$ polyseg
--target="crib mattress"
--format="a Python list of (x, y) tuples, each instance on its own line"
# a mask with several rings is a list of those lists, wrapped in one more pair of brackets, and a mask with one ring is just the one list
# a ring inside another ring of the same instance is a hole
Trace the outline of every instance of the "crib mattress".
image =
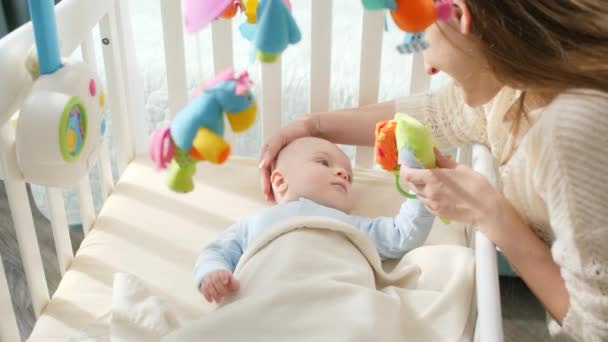
[[(141, 157), (130, 163), (111, 195), (107, 200), (93, 228), (85, 238), (73, 262), (35, 326), (29, 341), (98, 341), (108, 334), (112, 295), (113, 275), (117, 272), (127, 272), (144, 280), (149, 288), (171, 302), (182, 319), (192, 319), (211, 310), (214, 306), (206, 302), (195, 289), (191, 273), (195, 260), (202, 248), (224, 229), (241, 218), (267, 206), (261, 194), (256, 160), (245, 158), (234, 158), (220, 166), (201, 164), (197, 172), (195, 190), (188, 194), (173, 193), (165, 187), (164, 174), (156, 172), (147, 158)], [(403, 198), (395, 190), (390, 176), (381, 171), (355, 170), (355, 190), (359, 196), (354, 212), (359, 215), (379, 215), (394, 216)], [(466, 244), (464, 226), (453, 223), (447, 227), (437, 219), (426, 244)]]

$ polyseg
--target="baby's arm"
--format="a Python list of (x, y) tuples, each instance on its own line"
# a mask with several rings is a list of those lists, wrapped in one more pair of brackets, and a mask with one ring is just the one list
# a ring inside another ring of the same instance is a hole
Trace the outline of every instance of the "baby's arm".
[(383, 259), (392, 258), (399, 258), (409, 251), (422, 245), (425, 241), (432, 227), (435, 218), (419, 200), (408, 200), (403, 202), (399, 212), (395, 217), (384, 217), (370, 218), (353, 216), (354, 224), (373, 241), (380, 255)]
[(238, 282), (234, 279), (232, 275), (243, 252), (243, 247), (245, 244), (245, 228), (241, 222), (239, 222), (228, 229), (224, 232), (214, 241), (205, 247), (198, 259), (194, 268), (194, 277), (196, 286), (210, 303), (212, 299), (219, 302), (224, 295), (229, 292), (238, 290)]

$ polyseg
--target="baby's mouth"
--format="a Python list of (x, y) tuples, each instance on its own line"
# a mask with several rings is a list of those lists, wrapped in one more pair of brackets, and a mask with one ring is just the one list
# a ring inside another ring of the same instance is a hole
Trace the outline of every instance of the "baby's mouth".
[(345, 184), (341, 183), (332, 183), (331, 185), (339, 187), (342, 191), (347, 192), (347, 188)]

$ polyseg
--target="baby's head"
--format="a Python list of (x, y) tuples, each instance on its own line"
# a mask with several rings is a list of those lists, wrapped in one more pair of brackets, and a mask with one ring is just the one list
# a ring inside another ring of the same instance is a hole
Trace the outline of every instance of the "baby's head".
[(338, 146), (326, 140), (313, 137), (306, 137), (295, 140), (282, 149), (277, 158), (270, 179), (274, 195), (277, 203), (286, 203), (302, 197), (306, 198), (325, 206), (330, 207), (349, 213), (352, 209), (354, 202), (352, 191), (352, 172), (350, 160)]

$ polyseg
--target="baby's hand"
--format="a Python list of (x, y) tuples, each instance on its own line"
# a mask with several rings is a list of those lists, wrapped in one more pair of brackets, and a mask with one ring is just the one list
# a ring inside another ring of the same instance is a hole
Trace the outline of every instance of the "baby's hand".
[(214, 302), (219, 303), (226, 294), (239, 290), (239, 284), (238, 282), (229, 271), (223, 270), (217, 270), (209, 273), (201, 285), (199, 289), (209, 303)]

